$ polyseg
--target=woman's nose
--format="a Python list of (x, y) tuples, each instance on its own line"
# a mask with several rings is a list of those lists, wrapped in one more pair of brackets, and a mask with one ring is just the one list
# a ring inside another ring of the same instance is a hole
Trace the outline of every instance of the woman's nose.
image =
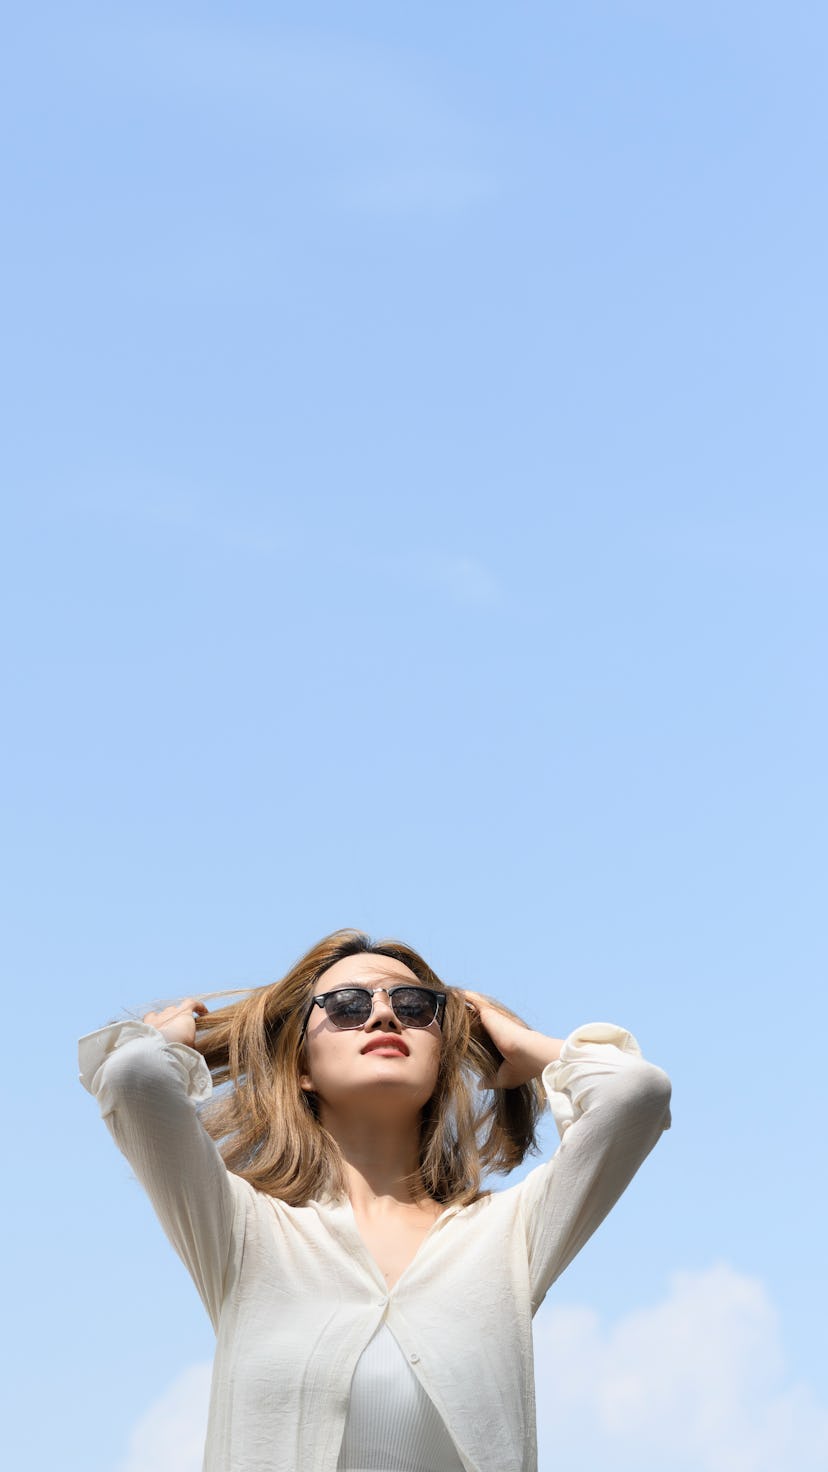
[(372, 1011), (369, 1018), (365, 1024), (366, 1029), (390, 1023), (398, 1029), (400, 1025), (392, 1007), (390, 999), (385, 991), (381, 989), (372, 994)]

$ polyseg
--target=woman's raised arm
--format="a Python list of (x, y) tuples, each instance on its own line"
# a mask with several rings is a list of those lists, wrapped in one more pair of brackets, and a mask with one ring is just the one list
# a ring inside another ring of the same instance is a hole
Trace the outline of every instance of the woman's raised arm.
[(188, 999), (159, 1013), (149, 1013), (143, 1021), (118, 1022), (80, 1039), (80, 1082), (97, 1100), (106, 1125), (149, 1197), (165, 1232), (189, 1270), (215, 1327), (220, 1313), (231, 1246), (233, 1221), (243, 1184), (228, 1173), (217, 1148), (200, 1123), (195, 1105), (209, 1096), (213, 1084), (205, 1060), (190, 1046), (195, 1039), (195, 1012), (205, 1013), (204, 1004)]
[(537, 1310), (547, 1291), (607, 1215), (670, 1122), (670, 1080), (661, 1069), (643, 1060), (637, 1040), (624, 1028), (608, 1023), (588, 1023), (563, 1040), (531, 1030), (475, 992), (465, 991), (466, 999), (475, 1007), (487, 1032), (504, 1058), (491, 1087), (514, 1088), (536, 1077), (542, 1080), (562, 1142), (551, 1160), (530, 1173), (514, 1190), (524, 1223), (533, 1308)]
[(564, 1042), (558, 1059), (545, 1067), (541, 1076), (562, 1142), (551, 1160), (537, 1168), (516, 1187), (525, 1226), (533, 1309), (539, 1306), (549, 1288), (605, 1218), (670, 1123), (671, 1082), (663, 1070), (645, 1060), (635, 1037), (619, 1025), (597, 1022), (576, 1029)]

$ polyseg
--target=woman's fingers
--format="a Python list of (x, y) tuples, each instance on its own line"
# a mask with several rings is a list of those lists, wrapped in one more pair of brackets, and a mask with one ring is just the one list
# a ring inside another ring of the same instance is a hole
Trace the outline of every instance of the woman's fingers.
[(465, 999), (475, 1006), (484, 1000), (479, 994), (472, 990), (465, 988), (460, 988)]
[(199, 1015), (205, 1015), (208, 1009), (204, 1003), (195, 997), (188, 997), (179, 1002), (174, 1003), (159, 1011), (153, 1011), (147, 1014), (144, 1020), (151, 1018), (160, 1018), (166, 1021), (177, 1016), (195, 1013)]
[(503, 1010), (481, 994), (464, 989), (464, 996), (468, 1004), (474, 1008), (483, 1027), (502, 1058), (494, 1073), (481, 1081), (480, 1088), (508, 1089), (515, 1088), (539, 1075), (541, 1070), (536, 1059), (538, 1036), (521, 1021)]
[(188, 997), (157, 1012), (151, 1010), (142, 1018), (144, 1022), (162, 1032), (169, 1041), (185, 1043), (192, 1047), (196, 1033), (196, 1017), (207, 1015), (208, 1010), (205, 1004), (196, 997)]

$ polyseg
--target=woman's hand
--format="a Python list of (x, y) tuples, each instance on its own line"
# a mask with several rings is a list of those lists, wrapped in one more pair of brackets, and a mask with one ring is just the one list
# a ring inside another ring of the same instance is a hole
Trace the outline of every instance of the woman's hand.
[(201, 1016), (206, 1015), (208, 1009), (203, 1003), (191, 997), (168, 1007), (159, 1012), (150, 1012), (143, 1017), (142, 1021), (154, 1027), (163, 1034), (168, 1041), (193, 1047), (196, 1035), (196, 1019), (194, 1014)]
[(531, 1029), (502, 1011), (479, 993), (463, 989), (463, 995), (478, 1014), (483, 1026), (504, 1060), (493, 1079), (486, 1081), (488, 1087), (508, 1089), (518, 1087), (532, 1079), (540, 1076), (547, 1064), (558, 1059), (564, 1040), (550, 1038)]

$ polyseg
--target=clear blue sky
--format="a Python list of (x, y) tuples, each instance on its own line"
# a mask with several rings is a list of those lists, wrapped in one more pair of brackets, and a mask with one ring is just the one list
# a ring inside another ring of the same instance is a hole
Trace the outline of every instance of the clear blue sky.
[[(552, 1035), (595, 1017), (624, 1022), (674, 1078), (674, 1125), (601, 1232), (556, 1287), (539, 1322), (539, 1398), (563, 1445), (576, 1396), (546, 1340), (605, 1364), (605, 1402), (580, 1405), (599, 1460), (636, 1437), (639, 1472), (683, 1472), (692, 1433), (691, 1472), (812, 1472), (818, 1436), (828, 1436), (825, 1267), (826, 689), (826, 75), (828, 23), (819, 5), (658, 0), (511, 5), (92, 4), (23, 6), (6, 18), (2, 70), (4, 517), (4, 968), (7, 979), (7, 1166), (21, 1205), (7, 1216), (7, 1309), (15, 1324), (4, 1439), (16, 1468), (145, 1472), (130, 1437), (149, 1409), (210, 1355), (210, 1331), (197, 1297), (76, 1080), (75, 1036), (154, 999), (275, 979), (314, 939), (343, 924), (404, 937), (448, 980), (496, 994)], [(613, 1356), (667, 1377), (661, 1400), (632, 1426), (612, 1420)], [(696, 1407), (694, 1427), (671, 1448), (657, 1422), (671, 1396)], [(755, 1405), (776, 1419), (750, 1455), (726, 1450)], [(709, 1434), (702, 1370), (715, 1348), (723, 1431)]]

